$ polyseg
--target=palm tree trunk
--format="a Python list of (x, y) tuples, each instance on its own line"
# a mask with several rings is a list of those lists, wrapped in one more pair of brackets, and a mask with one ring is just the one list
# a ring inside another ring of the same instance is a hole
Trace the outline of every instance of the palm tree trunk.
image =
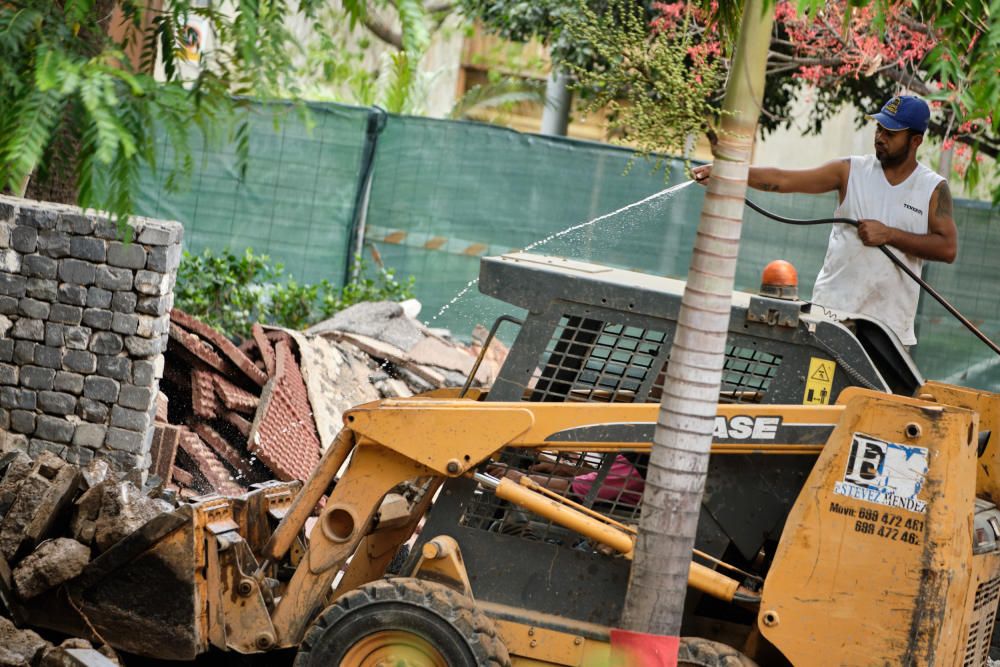
[(679, 636), (688, 573), (700, 509), (721, 382), (749, 163), (763, 92), (765, 67), (773, 14), (768, 0), (746, 0), (740, 33), (726, 89), (719, 139), (713, 150), (715, 159), (701, 216), (664, 387), (644, 495), (641, 520), (622, 624), (626, 630), (669, 636)]

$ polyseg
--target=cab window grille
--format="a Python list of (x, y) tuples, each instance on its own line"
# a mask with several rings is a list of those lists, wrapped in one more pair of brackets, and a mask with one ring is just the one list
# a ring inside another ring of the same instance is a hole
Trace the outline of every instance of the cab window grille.
[(582, 317), (565, 315), (561, 319), (543, 353), (530, 385), (531, 389), (528, 400), (541, 402), (562, 401), (587, 402), (632, 402), (650, 373), (667, 337), (661, 332)]

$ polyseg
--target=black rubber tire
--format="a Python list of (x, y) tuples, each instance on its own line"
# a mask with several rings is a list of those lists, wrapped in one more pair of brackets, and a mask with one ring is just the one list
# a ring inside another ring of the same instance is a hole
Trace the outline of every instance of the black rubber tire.
[(713, 641), (696, 637), (681, 637), (678, 655), (678, 667), (758, 667), (755, 662), (731, 646)]
[(493, 622), (467, 597), (443, 585), (411, 578), (393, 578), (372, 582), (344, 594), (322, 613), (307, 632), (298, 650), (293, 667), (339, 667), (342, 658), (356, 642), (378, 631), (397, 630), (416, 635), (433, 646), (444, 658), (450, 667), (509, 667), (510, 659), (506, 648), (498, 636)]

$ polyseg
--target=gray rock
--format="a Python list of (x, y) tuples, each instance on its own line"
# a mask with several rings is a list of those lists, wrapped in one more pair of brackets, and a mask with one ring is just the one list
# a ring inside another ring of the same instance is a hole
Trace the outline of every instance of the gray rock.
[(59, 285), (58, 292), (58, 300), (63, 303), (78, 306), (85, 306), (87, 301), (87, 296), (89, 291), (86, 287), (69, 283), (64, 283)]
[(84, 465), (93, 461), (95, 456), (94, 451), (85, 447), (74, 445), (67, 448), (62, 455), (67, 462), (77, 465)]
[(15, 342), (13, 357), (14, 362), (21, 365), (34, 364), (34, 352), (37, 344), (27, 340), (19, 340)]
[(82, 323), (87, 326), (96, 329), (106, 330), (110, 329), (113, 319), (113, 314), (110, 310), (92, 309), (88, 309), (83, 312)]
[[(73, 395), (68, 393), (53, 391), (39, 391), (37, 397), (38, 408), (47, 413), (54, 415), (70, 415), (75, 412), (77, 398)], [(68, 442), (68, 440), (62, 440), (38, 433), (39, 437), (46, 438), (62, 442)]]
[(103, 331), (92, 334), (88, 348), (91, 352), (104, 355), (115, 355), (122, 351), (123, 347), (123, 341), (121, 336), (112, 332)]
[(157, 246), (151, 247), (148, 251), (146, 268), (160, 273), (165, 273), (176, 270), (179, 266), (182, 255), (182, 248), (180, 244), (168, 246)]
[(135, 310), (139, 313), (154, 316), (159, 316), (168, 314), (173, 304), (173, 294), (155, 297), (139, 297)]
[(22, 273), (27, 276), (48, 279), (55, 279), (57, 275), (58, 264), (57, 260), (45, 256), (32, 254), (24, 257), (22, 263)]
[(18, 273), (21, 271), (22, 257), (17, 251), (10, 249), (0, 249), (0, 271), (11, 273)]
[(39, 230), (51, 230), (56, 228), (58, 214), (53, 210), (48, 210), (41, 208), (28, 207), (24, 206), (18, 210), (17, 221), (17, 225), (23, 225), (32, 227)]
[(0, 338), (0, 361), (7, 362), (12, 361), (14, 348), (14, 340), (7, 338)]
[(41, 415), (37, 417), (34, 435), (39, 438), (62, 444), (63, 443), (68, 443), (72, 440), (75, 430), (75, 426), (64, 419), (47, 415)]
[(83, 392), (84, 384), (84, 376), (80, 374), (66, 371), (57, 371), (54, 379), (53, 388), (57, 391), (78, 395)]
[(58, 457), (62, 460), (65, 460), (64, 456), (67, 449), (66, 445), (61, 444), (50, 441), (37, 438), (30, 438), (28, 446), (28, 452), (30, 456), (36, 457), (42, 454), (47, 453), (52, 454)]
[(85, 374), (92, 373), (96, 370), (96, 357), (93, 353), (82, 350), (71, 349), (66, 351), (63, 357), (63, 365), (64, 369), (71, 371)]
[(89, 342), (92, 331), (89, 327), (73, 326), (67, 326), (63, 329), (65, 344), (67, 348), (75, 350), (85, 350)]
[(115, 312), (124, 313), (134, 313), (137, 303), (137, 295), (129, 291), (119, 291), (114, 293), (111, 303), (111, 310)]
[(152, 361), (146, 360), (135, 360), (132, 365), (132, 378), (135, 385), (143, 387), (148, 387), (152, 386), (158, 377), (156, 364)]
[(12, 364), (0, 363), (0, 384), (16, 386), (18, 383), (19, 367)]
[(120, 387), (119, 383), (112, 379), (94, 375), (86, 377), (84, 383), (84, 396), (87, 398), (100, 401), (109, 404), (117, 401)]
[(64, 325), (57, 323), (46, 323), (45, 328), (45, 336), (44, 341), (46, 345), (54, 347), (60, 347), (65, 344), (64, 329)]
[(57, 231), (68, 232), (79, 235), (89, 235), (94, 232), (95, 224), (95, 220), (91, 217), (84, 214), (68, 213), (64, 213), (59, 216), (57, 224)]
[(77, 411), (77, 415), (88, 422), (103, 424), (107, 421), (109, 411), (109, 407), (105, 404), (95, 400), (83, 397), (78, 400)]
[(120, 227), (114, 222), (104, 219), (96, 221), (94, 235), (101, 239), (124, 241), (135, 241), (136, 229), (130, 224), (126, 224)]
[(170, 292), (171, 286), (171, 278), (170, 274), (163, 274), (146, 270), (140, 270), (136, 272), (134, 284), (136, 291), (142, 294), (150, 296), (161, 296)]
[(87, 292), (86, 307), (91, 308), (109, 309), (111, 307), (113, 292), (95, 286), (91, 286)]
[(129, 384), (122, 384), (118, 400), (119, 405), (136, 410), (147, 411), (154, 400), (155, 394), (155, 390), (150, 386), (142, 387)]
[(13, 297), (19, 297), (24, 296), (26, 287), (27, 278), (24, 276), (0, 272), (0, 295), (5, 295)]
[(58, 284), (56, 280), (52, 279), (28, 278), (26, 284), (26, 294), (30, 297), (49, 302), (53, 302), (58, 300)]
[(52, 390), (55, 373), (54, 369), (34, 366), (23, 366), (20, 371), (20, 379), (22, 386), (32, 389), (41, 390)]
[(103, 262), (109, 257), (109, 252), (107, 242), (101, 239), (80, 236), (76, 236), (71, 239), (70, 246), (70, 253), (72, 257), (94, 262)]
[(10, 238), (10, 246), (15, 250), (23, 254), (27, 254), (35, 252), (38, 237), (38, 233), (37, 229), (26, 226), (17, 226), (11, 231)]
[(8, 386), (0, 387), (0, 406), (10, 409), (14, 409), (35, 410), (37, 401), (36, 392), (28, 389), (19, 389)]
[(19, 315), (28, 318), (32, 318), (40, 320), (44, 320), (49, 317), (50, 308), (50, 304), (44, 301), (40, 301), (26, 296), (20, 299), (18, 309)]
[(109, 356), (103, 355), (98, 357), (97, 372), (102, 376), (115, 379), (121, 381), (128, 381), (131, 376), (131, 362), (127, 356)]
[(146, 262), (146, 250), (140, 245), (136, 243), (124, 244), (117, 242), (113, 242), (108, 246), (107, 263), (112, 266), (133, 269), (144, 269)]
[(107, 429), (105, 425), (101, 424), (87, 423), (82, 423), (76, 426), (72, 441), (73, 445), (85, 447), (93, 449), (98, 449), (103, 445)]
[(133, 454), (141, 454), (143, 447), (144, 433), (113, 427), (108, 429), (105, 443), (113, 449)]
[(66, 257), (70, 254), (70, 241), (69, 237), (56, 231), (44, 231), (38, 234), (37, 251), (55, 259)]
[(142, 358), (146, 358), (155, 356), (161, 353), (164, 347), (163, 338), (149, 339), (136, 336), (130, 336), (125, 339), (125, 346), (131, 356)]
[(150, 424), (150, 418), (145, 409), (143, 410), (133, 410), (125, 408), (119, 405), (113, 405), (111, 411), (111, 426), (117, 427), (132, 431), (140, 432), (144, 435)]
[(73, 325), (79, 325), (81, 322), (83, 311), (81, 307), (61, 303), (57, 303), (52, 305), (49, 317), (50, 321)]
[(117, 333), (128, 336), (135, 335), (137, 332), (139, 320), (136, 314), (116, 312), (113, 315), (112, 330)]
[(72, 258), (62, 260), (59, 264), (58, 276), (61, 281), (73, 283), (81, 285), (89, 285), (94, 284), (96, 277), (96, 272), (97, 266), (90, 262)]
[(135, 333), (140, 336), (146, 338), (156, 338), (169, 331), (169, 315), (163, 315), (156, 317), (145, 315), (137, 315), (138, 321), (137, 328)]
[(0, 314), (7, 315), (17, 314), (17, 306), (19, 299), (8, 296), (0, 296)]
[(146, 219), (142, 221), (141, 228), (139, 232), (138, 239), (139, 243), (155, 246), (165, 246), (178, 243), (182, 240), (183, 228), (178, 222)]
[(91, 554), (89, 547), (72, 539), (60, 537), (45, 542), (23, 560), (13, 571), (13, 578), (18, 595), (25, 600), (31, 599), (78, 576), (89, 562)]
[(127, 290), (131, 290), (134, 280), (134, 274), (130, 269), (106, 266), (99, 266), (96, 271), (95, 281), (98, 287), (114, 291)]
[(12, 410), (10, 414), (11, 430), (17, 433), (30, 434), (34, 433), (36, 422), (36, 412), (25, 410)]
[(41, 319), (20, 318), (15, 323), (11, 332), (12, 338), (19, 338), (36, 341), (44, 341), (44, 323)]
[(37, 345), (34, 351), (34, 363), (39, 366), (55, 369), (60, 369), (62, 366), (63, 348), (43, 345)]

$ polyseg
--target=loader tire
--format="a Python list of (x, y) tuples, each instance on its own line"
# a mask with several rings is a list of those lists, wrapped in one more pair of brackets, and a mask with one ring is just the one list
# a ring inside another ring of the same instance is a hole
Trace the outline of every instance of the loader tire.
[(509, 667), (510, 659), (492, 621), (476, 607), (471, 599), (443, 585), (411, 578), (393, 578), (372, 582), (344, 594), (320, 615), (305, 636), (296, 656), (294, 667), (374, 667), (378, 665), (403, 665), (410, 667)]
[(756, 663), (731, 646), (710, 640), (694, 637), (684, 637), (680, 639), (677, 667), (757, 667)]

